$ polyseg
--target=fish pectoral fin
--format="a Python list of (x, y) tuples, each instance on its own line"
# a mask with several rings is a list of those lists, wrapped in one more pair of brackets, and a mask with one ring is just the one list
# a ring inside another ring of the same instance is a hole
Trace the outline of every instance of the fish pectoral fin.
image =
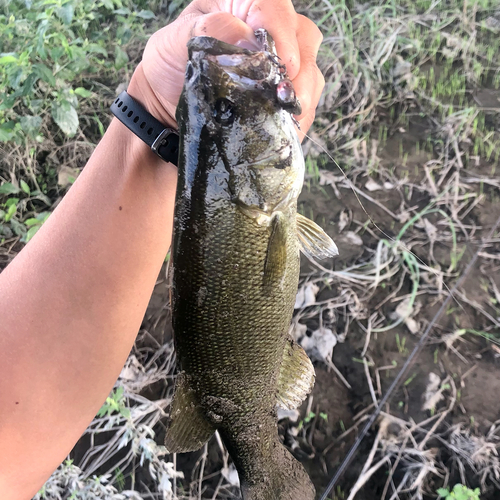
[(337, 246), (329, 236), (324, 231), (321, 227), (311, 220), (297, 213), (297, 229), (301, 250), (304, 254), (313, 259), (323, 259), (336, 256), (339, 254)]
[(314, 385), (315, 373), (312, 363), (303, 348), (296, 343), (291, 337), (287, 338), (278, 380), (278, 391), (277, 395), (278, 407), (291, 410), (298, 407), (312, 389)]
[(271, 234), (269, 239), (264, 267), (264, 286), (272, 286), (281, 281), (286, 273), (287, 247), (287, 230), (284, 216), (278, 212), (273, 217), (271, 225)]
[(174, 397), (170, 412), (170, 420), (167, 432), (165, 438), (165, 445), (169, 453), (174, 453), (194, 451), (202, 447), (210, 438), (215, 431), (214, 427), (205, 417), (200, 406), (196, 400), (194, 390), (190, 387), (188, 379), (183, 371), (177, 377)]

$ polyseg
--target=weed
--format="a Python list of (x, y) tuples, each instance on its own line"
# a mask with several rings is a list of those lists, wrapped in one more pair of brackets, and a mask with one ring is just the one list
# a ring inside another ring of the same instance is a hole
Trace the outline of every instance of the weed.
[(456, 484), (451, 492), (448, 488), (442, 488), (438, 489), (437, 493), (439, 497), (445, 500), (480, 500), (480, 488), (473, 490), (461, 484)]
[(408, 349), (406, 347), (406, 337), (400, 338), (399, 333), (396, 333), (396, 341), (398, 349), (398, 352), (401, 354), (406, 354), (408, 353)]

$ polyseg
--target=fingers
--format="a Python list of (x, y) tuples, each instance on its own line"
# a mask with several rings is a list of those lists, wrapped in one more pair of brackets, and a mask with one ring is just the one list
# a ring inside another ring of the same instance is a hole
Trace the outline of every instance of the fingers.
[(290, 77), (292, 80), (296, 77), (300, 70), (300, 52), (296, 34), (297, 24), (297, 15), (292, 4), (291, 0), (244, 0), (238, 2), (236, 1), (232, 2), (232, 13), (240, 19), (244, 21), (254, 30), (261, 28), (265, 28), (273, 38), (275, 42), (278, 55), (286, 66)]
[(247, 24), (243, 21), (229, 13), (223, 12), (216, 12), (199, 17), (195, 22), (190, 36), (210, 36), (231, 44), (235, 44), (244, 40), (254, 44), (254, 51), (259, 48), (254, 35), (254, 30)]
[(296, 13), (290, 0), (196, 0), (190, 4), (176, 21), (157, 32), (150, 38), (143, 56), (142, 67), (145, 77), (158, 100), (167, 109), (175, 109), (182, 89), (187, 58), (187, 43), (191, 37), (203, 35), (212, 37), (248, 48), (257, 48), (253, 30), (260, 28), (266, 28), (275, 41), (278, 54), (287, 68), (289, 77), (293, 82), (295, 90), (301, 102), (303, 113), (297, 117), (304, 131), (309, 128), (314, 118), (314, 113), (324, 85), (324, 79), (316, 65), (316, 55), (322, 40), (322, 34), (312, 21)]
[(325, 84), (324, 78), (316, 63), (317, 54), (323, 38), (322, 34), (315, 24), (304, 16), (297, 15), (298, 20), (297, 39), (300, 49), (300, 71), (296, 78), (292, 80), (296, 92), (302, 105), (302, 114), (297, 117), (301, 125), (302, 133), (307, 132), (314, 119), (316, 108)]

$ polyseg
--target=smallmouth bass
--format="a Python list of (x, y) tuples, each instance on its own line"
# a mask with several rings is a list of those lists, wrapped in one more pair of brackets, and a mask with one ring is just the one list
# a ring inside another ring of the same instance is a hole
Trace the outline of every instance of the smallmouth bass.
[(273, 42), (263, 29), (255, 33), (263, 50), (252, 51), (227, 44), (209, 37), (195, 37), (188, 44), (189, 57), (184, 87), (177, 110), (180, 139), (179, 173), (176, 199), (172, 253), (172, 315), (175, 345), (180, 371), (176, 385), (165, 444), (170, 453), (198, 450), (217, 429), (232, 458), (239, 475), (244, 500), (314, 500), (314, 488), (303, 467), (280, 442), (277, 430), (277, 408), (297, 408), (311, 390), (314, 382), (314, 369), (305, 352), (288, 336), (298, 284), (300, 263), (299, 249), (316, 259), (337, 255), (336, 245), (316, 224), (297, 213), (297, 201), (304, 179), (304, 160), (291, 113), (300, 113), (300, 106), (276, 56)]

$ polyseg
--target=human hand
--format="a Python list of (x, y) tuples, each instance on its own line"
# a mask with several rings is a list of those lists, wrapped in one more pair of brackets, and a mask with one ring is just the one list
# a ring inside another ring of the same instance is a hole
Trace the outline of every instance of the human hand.
[(286, 66), (288, 73), (302, 106), (302, 115), (296, 116), (302, 128), (299, 133), (301, 140), (314, 120), (316, 107), (324, 86), (324, 78), (316, 64), (316, 56), (322, 40), (322, 34), (315, 24), (307, 18), (296, 13), (290, 0), (194, 0), (180, 15), (177, 20), (155, 33), (149, 40), (144, 52), (142, 61), (136, 69), (129, 87), (129, 93), (143, 104), (158, 120), (175, 127), (175, 112), (184, 82), (184, 74), (188, 56), (186, 44), (193, 36), (209, 36), (250, 49), (257, 48), (253, 30), (264, 27), (274, 39), (278, 55)]

